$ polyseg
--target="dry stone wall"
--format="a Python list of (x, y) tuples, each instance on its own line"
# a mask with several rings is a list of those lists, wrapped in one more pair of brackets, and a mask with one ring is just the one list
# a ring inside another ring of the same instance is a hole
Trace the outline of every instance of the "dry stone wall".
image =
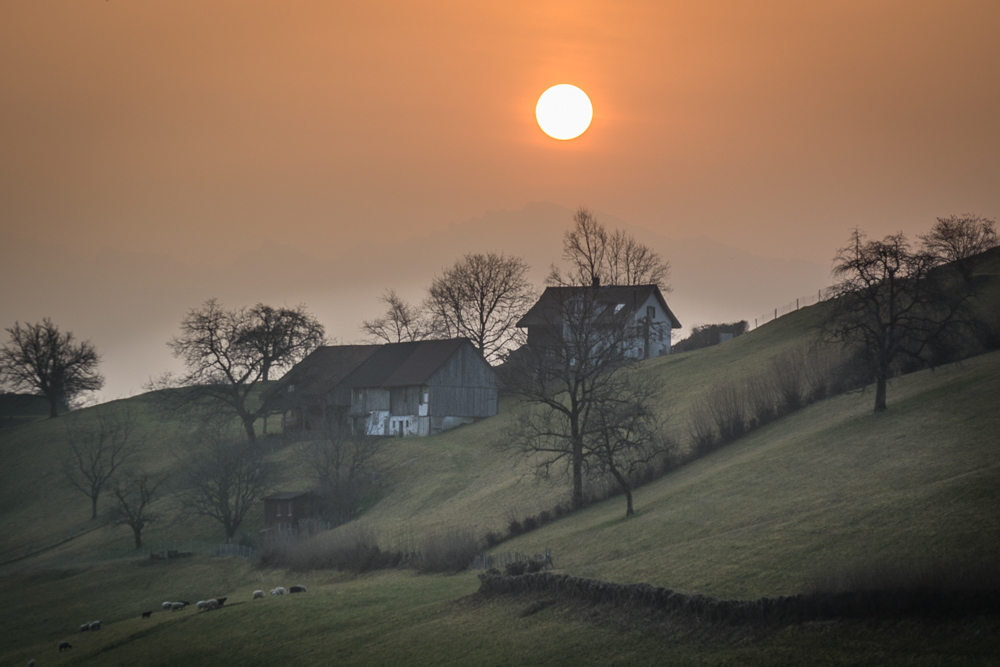
[(648, 584), (619, 584), (546, 572), (513, 576), (507, 576), (491, 573), (479, 574), (481, 582), (479, 593), (484, 596), (513, 596), (543, 594), (560, 599), (596, 604), (618, 605), (626, 608), (655, 610), (691, 616), (703, 621), (736, 624), (769, 621), (795, 622), (841, 618), (921, 616), (946, 617), (1000, 614), (1000, 591), (947, 591), (919, 590), (871, 591), (823, 594), (803, 594), (751, 600), (724, 600), (699, 594), (688, 595)]

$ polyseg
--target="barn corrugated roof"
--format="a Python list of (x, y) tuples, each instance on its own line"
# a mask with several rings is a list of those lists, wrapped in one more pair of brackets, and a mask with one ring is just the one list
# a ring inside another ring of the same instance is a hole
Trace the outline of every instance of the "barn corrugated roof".
[(285, 394), (289, 385), (293, 385), (295, 396), (323, 394), (331, 389), (380, 349), (381, 345), (340, 345), (336, 346), (321, 346), (308, 355), (285, 374), (270, 391)]
[(452, 357), (462, 345), (471, 343), (463, 337), (453, 339), (431, 340), (384, 344), (352, 373), (345, 381), (350, 387), (385, 387), (419, 385), (424, 383)]
[[(611, 312), (617, 305), (622, 304), (627, 313), (634, 316), (636, 308), (647, 301), (651, 295), (655, 295), (671, 324), (671, 328), (680, 328), (681, 324), (668, 306), (657, 285), (647, 285), (625, 286), (611, 285), (596, 288), (595, 303), (605, 306), (598, 316)], [(591, 295), (595, 287), (547, 287), (539, 299), (516, 324), (517, 327), (542, 326), (554, 324), (561, 320), (561, 311), (565, 304), (577, 294)]]

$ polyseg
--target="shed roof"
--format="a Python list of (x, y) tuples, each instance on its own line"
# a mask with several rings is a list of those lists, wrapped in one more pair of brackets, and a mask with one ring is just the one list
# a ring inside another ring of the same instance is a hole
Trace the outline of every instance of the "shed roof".
[(384, 344), (353, 372), (346, 379), (346, 384), (352, 387), (392, 387), (418, 385), (426, 382), (464, 345), (472, 345), (466, 338), (431, 340)]
[(278, 492), (262, 498), (262, 500), (271, 500), (282, 501), (293, 500), (302, 497), (312, 495), (311, 492), (305, 491), (296, 491), (294, 492)]

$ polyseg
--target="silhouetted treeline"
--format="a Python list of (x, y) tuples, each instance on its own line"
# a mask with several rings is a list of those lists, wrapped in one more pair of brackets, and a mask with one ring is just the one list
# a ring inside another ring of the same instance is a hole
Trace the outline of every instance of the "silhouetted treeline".
[(683, 352), (713, 346), (730, 339), (742, 335), (748, 331), (748, 323), (745, 319), (737, 322), (700, 325), (693, 328), (689, 337), (680, 341), (673, 346), (673, 352)]

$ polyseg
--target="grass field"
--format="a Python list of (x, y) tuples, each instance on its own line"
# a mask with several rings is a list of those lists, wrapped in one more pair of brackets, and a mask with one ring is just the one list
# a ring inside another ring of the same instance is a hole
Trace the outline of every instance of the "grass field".
[[(130, 531), (89, 521), (89, 501), (63, 483), (58, 463), (66, 448), (63, 417), (0, 429), (0, 584), (6, 603), (0, 609), (0, 663), (125, 665), (294, 664), (520, 665), (525, 664), (762, 664), (1000, 664), (1000, 619), (931, 622), (914, 619), (817, 623), (785, 627), (726, 629), (652, 619), (560, 602), (524, 618), (527, 600), (481, 600), (474, 572), (448, 576), (392, 571), (355, 576), (325, 571), (301, 574), (252, 567), (241, 559), (198, 557), (161, 563), (132, 559), (100, 561), (101, 553), (131, 546)], [(624, 520), (624, 498), (612, 498), (502, 544), (495, 550), (534, 553), (550, 547), (560, 572), (619, 582), (645, 582), (729, 599), (793, 594), (841, 571), (925, 562), (946, 569), (997, 567), (1000, 533), (1000, 351), (897, 378), (889, 388), (889, 411), (873, 415), (871, 393), (850, 393), (812, 404), (635, 491), (636, 517)], [(515, 462), (493, 446), (509, 405), (495, 418), (429, 438), (395, 441), (387, 448), (380, 488), (361, 518), (389, 545), (441, 528), (463, 525), (483, 534), (568, 499), (568, 480), (534, 481), (529, 462)], [(751, 372), (780, 351), (808, 344), (822, 306), (803, 309), (721, 346), (645, 362), (643, 372), (662, 374), (670, 390), (664, 408), (680, 440), (686, 431), (685, 412), (714, 381)], [(128, 400), (142, 412), (148, 440), (138, 460), (151, 470), (174, 470), (180, 427), (159, 417), (149, 396)], [(176, 499), (168, 494), (158, 507), (175, 518), (149, 528), (145, 540), (223, 540), (217, 524), (176, 516)], [(229, 595), (227, 608), (198, 615), (193, 609), (138, 618), (165, 600), (195, 600)], [(306, 488), (298, 444), (275, 447), (273, 457), (284, 464), (282, 489)], [(309, 594), (251, 601), (251, 591), (296, 583), (308, 585)], [(100, 632), (76, 634), (78, 624), (100, 618), (106, 625)], [(55, 644), (65, 638), (75, 647), (60, 655)], [(245, 529), (258, 530), (262, 518), (255, 515)]]

